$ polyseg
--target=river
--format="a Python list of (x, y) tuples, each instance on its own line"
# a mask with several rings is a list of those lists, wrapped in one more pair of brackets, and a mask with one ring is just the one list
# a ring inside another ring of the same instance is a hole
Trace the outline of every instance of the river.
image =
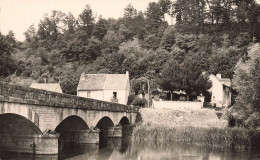
[(87, 159), (94, 160), (153, 160), (260, 160), (260, 154), (259, 150), (250, 151), (246, 150), (235, 151), (225, 148), (204, 146), (195, 144), (165, 143), (160, 144), (143, 142), (138, 142), (133, 143), (129, 141), (125, 140), (117, 139), (109, 139), (100, 145), (92, 144), (72, 146), (66, 149), (66, 148), (57, 155), (30, 155), (14, 153), (0, 152), (0, 160), (16, 159), (25, 160), (31, 159), (34, 160), (55, 160), (59, 159), (76, 160), (83, 160)]

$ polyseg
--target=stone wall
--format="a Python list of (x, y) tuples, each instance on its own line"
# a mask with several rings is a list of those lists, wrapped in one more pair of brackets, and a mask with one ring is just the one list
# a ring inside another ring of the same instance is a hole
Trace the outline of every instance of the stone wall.
[(0, 101), (10, 102), (14, 102), (26, 104), (39, 105), (55, 107), (64, 108), (75, 108), (80, 109), (95, 110), (102, 111), (123, 112), (137, 112), (137, 108), (127, 105), (125, 105), (103, 101), (80, 97), (66, 94), (58, 93), (42, 90), (11, 84), (3, 82), (0, 82)]
[(18, 135), (4, 134), (6, 135), (1, 134), (0, 143), (0, 147), (2, 150), (9, 151), (19, 152), (26, 153), (45, 154), (57, 154), (58, 152), (58, 136), (53, 136), (33, 135)]
[(69, 143), (67, 142), (73, 143), (88, 144), (92, 144), (99, 143), (99, 130), (93, 130), (87, 129), (85, 130), (75, 130), (65, 131), (61, 131), (60, 136), (60, 137), (64, 143)]
[(153, 100), (153, 108), (158, 108), (156, 109), (163, 108), (167, 109), (184, 110), (199, 110), (203, 108), (203, 103), (201, 102), (184, 101), (157, 101)]

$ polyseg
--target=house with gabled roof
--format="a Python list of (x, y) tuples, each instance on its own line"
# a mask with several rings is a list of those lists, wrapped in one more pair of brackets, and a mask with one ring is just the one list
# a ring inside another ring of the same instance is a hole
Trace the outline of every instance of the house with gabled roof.
[(211, 93), (212, 94), (211, 99), (211, 103), (217, 104), (216, 105), (216, 107), (230, 107), (231, 105), (231, 80), (227, 78), (222, 78), (221, 74), (217, 74), (216, 76), (212, 74), (209, 77), (212, 83), (212, 87), (209, 90)]
[(81, 97), (83, 97), (95, 99), (112, 102), (116, 102), (122, 104), (127, 104), (129, 94), (130, 94), (129, 72), (127, 70), (126, 74), (85, 74), (84, 71), (81, 75), (77, 89), (77, 95)]
[(59, 83), (32, 83), (30, 86), (31, 88), (40, 89), (53, 92), (62, 93), (63, 93)]

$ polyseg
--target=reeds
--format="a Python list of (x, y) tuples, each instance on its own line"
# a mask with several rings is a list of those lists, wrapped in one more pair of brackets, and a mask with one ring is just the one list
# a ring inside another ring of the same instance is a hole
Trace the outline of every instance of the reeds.
[(133, 141), (144, 141), (165, 142), (169, 141), (176, 142), (181, 142), (196, 143), (209, 145), (213, 146), (228, 147), (236, 149), (241, 148), (255, 148), (260, 147), (260, 133), (254, 130), (249, 130), (242, 128), (208, 128), (186, 127), (172, 127), (153, 125), (141, 125), (134, 128), (132, 136)]

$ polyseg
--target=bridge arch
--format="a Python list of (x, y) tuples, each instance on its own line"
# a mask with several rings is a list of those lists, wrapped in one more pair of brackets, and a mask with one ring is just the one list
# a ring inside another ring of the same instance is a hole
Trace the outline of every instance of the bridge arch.
[(103, 129), (107, 129), (109, 127), (113, 127), (114, 125), (114, 123), (110, 117), (106, 116), (103, 117), (97, 122), (96, 127), (98, 127), (101, 131)]
[(72, 130), (82, 130), (89, 129), (89, 127), (85, 121), (85, 120), (80, 117), (81, 116), (74, 115), (70, 115), (72, 116), (69, 116), (64, 119), (59, 123), (55, 129), (55, 131), (59, 132), (62, 131), (67, 130), (65, 131)]
[(8, 114), (8, 113), (12, 114), (19, 115), (27, 119), (33, 123), (39, 128), (40, 128), (41, 132), (43, 132), (43, 128), (41, 128), (39, 124), (41, 120), (39, 115), (31, 108), (26, 105), (22, 105), (18, 103), (1, 102), (3, 103), (0, 106), (0, 115), (3, 114)]
[(10, 113), (3, 113), (5, 114), (0, 114), (0, 134), (3, 135), (7, 134), (12, 135), (38, 135), (42, 134), (42, 131), (29, 119), (25, 117), (18, 114)]
[(130, 123), (129, 119), (125, 116), (124, 117), (123, 116), (119, 122), (119, 125), (123, 126), (124, 125), (130, 125)]

